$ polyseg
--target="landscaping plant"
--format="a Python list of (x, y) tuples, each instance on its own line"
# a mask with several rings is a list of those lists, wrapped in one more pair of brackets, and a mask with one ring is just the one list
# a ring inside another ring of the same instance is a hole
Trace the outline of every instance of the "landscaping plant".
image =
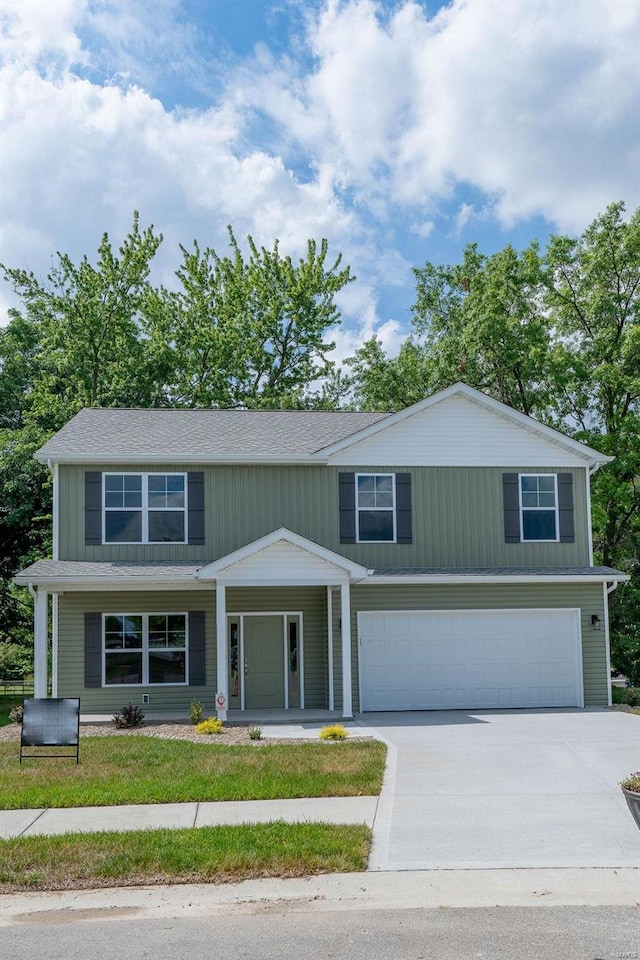
[(620, 784), (621, 787), (632, 792), (640, 794), (640, 770), (626, 777)]
[(339, 724), (334, 724), (322, 728), (319, 733), (319, 737), (321, 740), (332, 741), (345, 741), (349, 735), (348, 732), (344, 726)]
[(204, 708), (202, 704), (199, 700), (194, 698), (191, 702), (189, 712), (189, 720), (191, 724), (195, 726), (201, 723), (204, 717)]
[(130, 703), (122, 708), (113, 716), (113, 722), (117, 728), (134, 728), (141, 725), (145, 716), (142, 710), (137, 706)]
[(206, 735), (217, 734), (223, 734), (223, 724), (221, 720), (214, 718), (209, 718), (197, 724), (195, 728), (197, 733)]

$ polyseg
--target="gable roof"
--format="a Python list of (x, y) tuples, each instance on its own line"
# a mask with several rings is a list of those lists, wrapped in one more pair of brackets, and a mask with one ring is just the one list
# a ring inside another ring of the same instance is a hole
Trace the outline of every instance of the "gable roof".
[(203, 463), (248, 462), (279, 463), (325, 463), (340, 454), (343, 464), (345, 452), (370, 439), (391, 437), (394, 428), (455, 398), (468, 402), (534, 437), (594, 468), (613, 459), (462, 383), (458, 383), (396, 413), (300, 410), (261, 410), (84, 408), (36, 452), (39, 462), (84, 463), (132, 463), (141, 464), (159, 462)]
[(434, 409), (439, 405), (456, 398), (460, 398), (481, 408), (526, 431), (530, 434), (572, 454), (581, 460), (594, 466), (609, 462), (615, 458), (605, 455), (583, 443), (579, 442), (552, 428), (490, 397), (462, 382), (458, 382), (421, 401), (365, 427), (356, 434), (343, 438), (318, 451), (316, 456), (326, 459), (343, 452), (373, 437), (381, 437), (398, 425), (415, 416)]
[(357, 581), (366, 579), (370, 572), (367, 568), (286, 528), (282, 527), (202, 567), (198, 573), (198, 579), (207, 580), (233, 578), (238, 575), (243, 583), (248, 576), (278, 585), (284, 582), (290, 585), (302, 580), (323, 583), (333, 582), (328, 576), (338, 574), (343, 578), (349, 578)]

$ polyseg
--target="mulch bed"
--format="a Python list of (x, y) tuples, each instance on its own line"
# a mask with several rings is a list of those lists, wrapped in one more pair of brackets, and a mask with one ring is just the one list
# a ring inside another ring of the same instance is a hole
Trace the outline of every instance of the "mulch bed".
[[(80, 728), (81, 738), (85, 736), (122, 736), (141, 735), (173, 740), (185, 740), (204, 744), (223, 745), (268, 746), (274, 744), (296, 743), (300, 741), (289, 738), (266, 738), (259, 740), (250, 740), (248, 733), (251, 725), (224, 727), (222, 734), (206, 735), (196, 733), (195, 727), (187, 721), (180, 722), (166, 722), (144, 723), (139, 727), (127, 729), (116, 728), (112, 723), (103, 723), (99, 724), (81, 723)], [(14, 723), (0, 728), (0, 742), (11, 742), (20, 740), (20, 724)]]

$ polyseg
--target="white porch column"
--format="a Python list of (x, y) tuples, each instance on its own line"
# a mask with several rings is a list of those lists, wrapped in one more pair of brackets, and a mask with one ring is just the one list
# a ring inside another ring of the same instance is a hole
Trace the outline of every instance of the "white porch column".
[(47, 678), (47, 653), (48, 631), (48, 593), (40, 586), (35, 593), (34, 605), (34, 698), (47, 698), (48, 689)]
[(333, 641), (333, 600), (332, 587), (327, 585), (327, 633), (328, 655), (328, 710), (334, 711), (334, 704)]
[(352, 716), (352, 686), (351, 663), (351, 621), (350, 598), (350, 585), (348, 581), (341, 584), (341, 632), (342, 654), (342, 685), (343, 717), (347, 718)]
[(217, 692), (216, 697), (223, 697), (224, 701), (221, 706), (216, 700), (216, 710), (218, 719), (226, 721), (227, 713), (229, 692), (228, 687), (228, 654), (227, 631), (226, 596), (226, 586), (217, 581), (216, 586), (216, 627), (217, 649)]

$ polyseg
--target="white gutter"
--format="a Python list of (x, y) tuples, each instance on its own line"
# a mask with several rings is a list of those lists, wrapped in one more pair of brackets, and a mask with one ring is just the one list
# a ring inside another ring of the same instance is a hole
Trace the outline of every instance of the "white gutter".
[[(237, 463), (242, 464), (271, 464), (314, 465), (327, 462), (326, 458), (319, 460), (312, 454), (301, 456), (284, 455), (234, 454), (212, 456), (204, 454), (168, 453), (145, 455), (125, 451), (117, 455), (73, 454), (57, 455), (54, 462), (61, 464), (114, 465), (129, 464), (134, 466), (152, 464), (197, 464), (208, 465)], [(46, 464), (52, 462), (48, 456), (40, 457), (37, 453), (33, 456), (41, 463)]]
[[(527, 583), (582, 583), (607, 582), (611, 581), (611, 576), (603, 574), (595, 575), (536, 575), (532, 574), (496, 575), (435, 575), (386, 575), (374, 576), (359, 583), (370, 585), (386, 585), (467, 584), (504, 584)], [(615, 584), (629, 580), (629, 576), (625, 575), (615, 579)]]

